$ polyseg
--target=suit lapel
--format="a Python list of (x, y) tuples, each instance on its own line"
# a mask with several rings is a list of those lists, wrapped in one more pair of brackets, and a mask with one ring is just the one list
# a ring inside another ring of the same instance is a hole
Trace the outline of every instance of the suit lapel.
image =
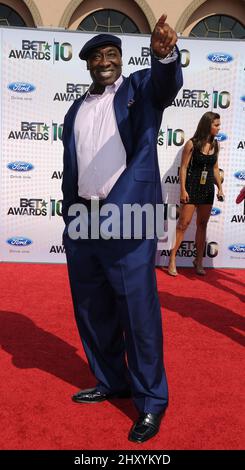
[(74, 129), (75, 119), (78, 111), (80, 107), (86, 96), (86, 94), (85, 94), (78, 100), (74, 102), (72, 112), (68, 113), (68, 115), (66, 119), (66, 124), (68, 140), (66, 144), (69, 150), (72, 173), (74, 180), (77, 181), (78, 179), (78, 175), (77, 158), (76, 153), (75, 138)]
[(129, 112), (130, 112), (130, 107), (133, 102), (134, 92), (131, 81), (127, 78), (124, 77), (123, 82), (116, 93), (114, 99), (114, 107), (116, 119), (120, 135), (127, 154), (127, 163), (129, 162), (131, 157), (132, 151), (133, 142), (132, 137), (132, 131)]

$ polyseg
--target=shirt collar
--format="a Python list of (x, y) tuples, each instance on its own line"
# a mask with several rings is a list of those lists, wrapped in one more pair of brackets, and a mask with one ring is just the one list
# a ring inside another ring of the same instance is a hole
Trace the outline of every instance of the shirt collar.
[(106, 86), (104, 92), (103, 91), (102, 95), (96, 95), (92, 93), (88, 90), (86, 99), (88, 97), (102, 96), (111, 92), (117, 93), (116, 92), (120, 86), (123, 81), (123, 77), (121, 74), (120, 77), (111, 85)]
[(120, 77), (113, 83), (114, 84), (105, 88), (112, 88), (110, 87), (114, 88), (115, 92), (117, 91), (123, 81), (123, 77), (121, 74)]

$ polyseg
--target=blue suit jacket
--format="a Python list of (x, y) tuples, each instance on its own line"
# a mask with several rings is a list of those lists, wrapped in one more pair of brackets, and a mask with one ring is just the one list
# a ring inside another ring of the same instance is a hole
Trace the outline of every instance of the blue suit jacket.
[[(153, 56), (151, 62), (151, 68), (145, 69), (132, 73), (129, 77), (125, 78), (116, 93), (114, 99), (114, 106), (117, 123), (121, 138), (126, 151), (127, 159), (127, 166), (106, 198), (106, 202), (117, 204), (120, 210), (123, 204), (132, 204), (137, 203), (142, 206), (147, 203), (156, 204), (162, 203), (162, 194), (157, 152), (157, 144), (158, 134), (162, 119), (162, 114), (165, 108), (170, 105), (182, 86), (183, 81), (179, 55), (177, 60), (168, 64), (163, 64)], [(74, 123), (77, 112), (86, 95), (86, 94), (74, 102), (65, 117), (63, 132), (64, 158), (62, 190), (63, 194), (63, 216), (65, 223), (69, 224), (68, 210), (70, 205), (77, 202), (78, 194), (78, 173), (74, 132)]]

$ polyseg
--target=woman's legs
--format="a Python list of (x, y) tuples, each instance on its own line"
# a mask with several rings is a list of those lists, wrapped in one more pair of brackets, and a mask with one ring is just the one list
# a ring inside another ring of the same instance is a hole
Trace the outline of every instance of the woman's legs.
[(205, 274), (205, 271), (203, 270), (202, 263), (205, 244), (206, 238), (206, 230), (208, 221), (211, 213), (212, 205), (210, 204), (205, 204), (201, 205), (197, 205), (197, 218), (196, 225), (197, 225), (195, 241), (197, 254), (195, 263), (196, 271), (200, 274)]
[(184, 235), (185, 232), (192, 219), (193, 214), (195, 210), (195, 205), (189, 204), (185, 204), (181, 206), (181, 207), (179, 220), (176, 229), (176, 240), (175, 245), (172, 249), (170, 253), (169, 265), (168, 269), (170, 274), (175, 275), (177, 274), (176, 269), (176, 254), (179, 247), (183, 239)]

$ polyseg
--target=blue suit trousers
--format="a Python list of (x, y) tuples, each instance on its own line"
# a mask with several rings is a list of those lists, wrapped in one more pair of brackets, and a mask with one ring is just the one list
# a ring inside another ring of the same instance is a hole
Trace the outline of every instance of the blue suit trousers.
[(159, 413), (165, 409), (168, 403), (168, 390), (166, 376), (163, 361), (163, 344), (160, 306), (157, 292), (155, 270), (155, 260), (156, 240), (145, 239), (141, 240), (132, 239), (128, 240), (121, 239), (75, 240), (70, 239), (68, 235), (64, 235), (64, 243), (66, 252), (69, 276), (76, 320), (79, 332), (90, 367), (98, 382), (98, 389), (102, 392), (108, 392), (112, 393), (131, 388), (134, 402), (139, 412)]

